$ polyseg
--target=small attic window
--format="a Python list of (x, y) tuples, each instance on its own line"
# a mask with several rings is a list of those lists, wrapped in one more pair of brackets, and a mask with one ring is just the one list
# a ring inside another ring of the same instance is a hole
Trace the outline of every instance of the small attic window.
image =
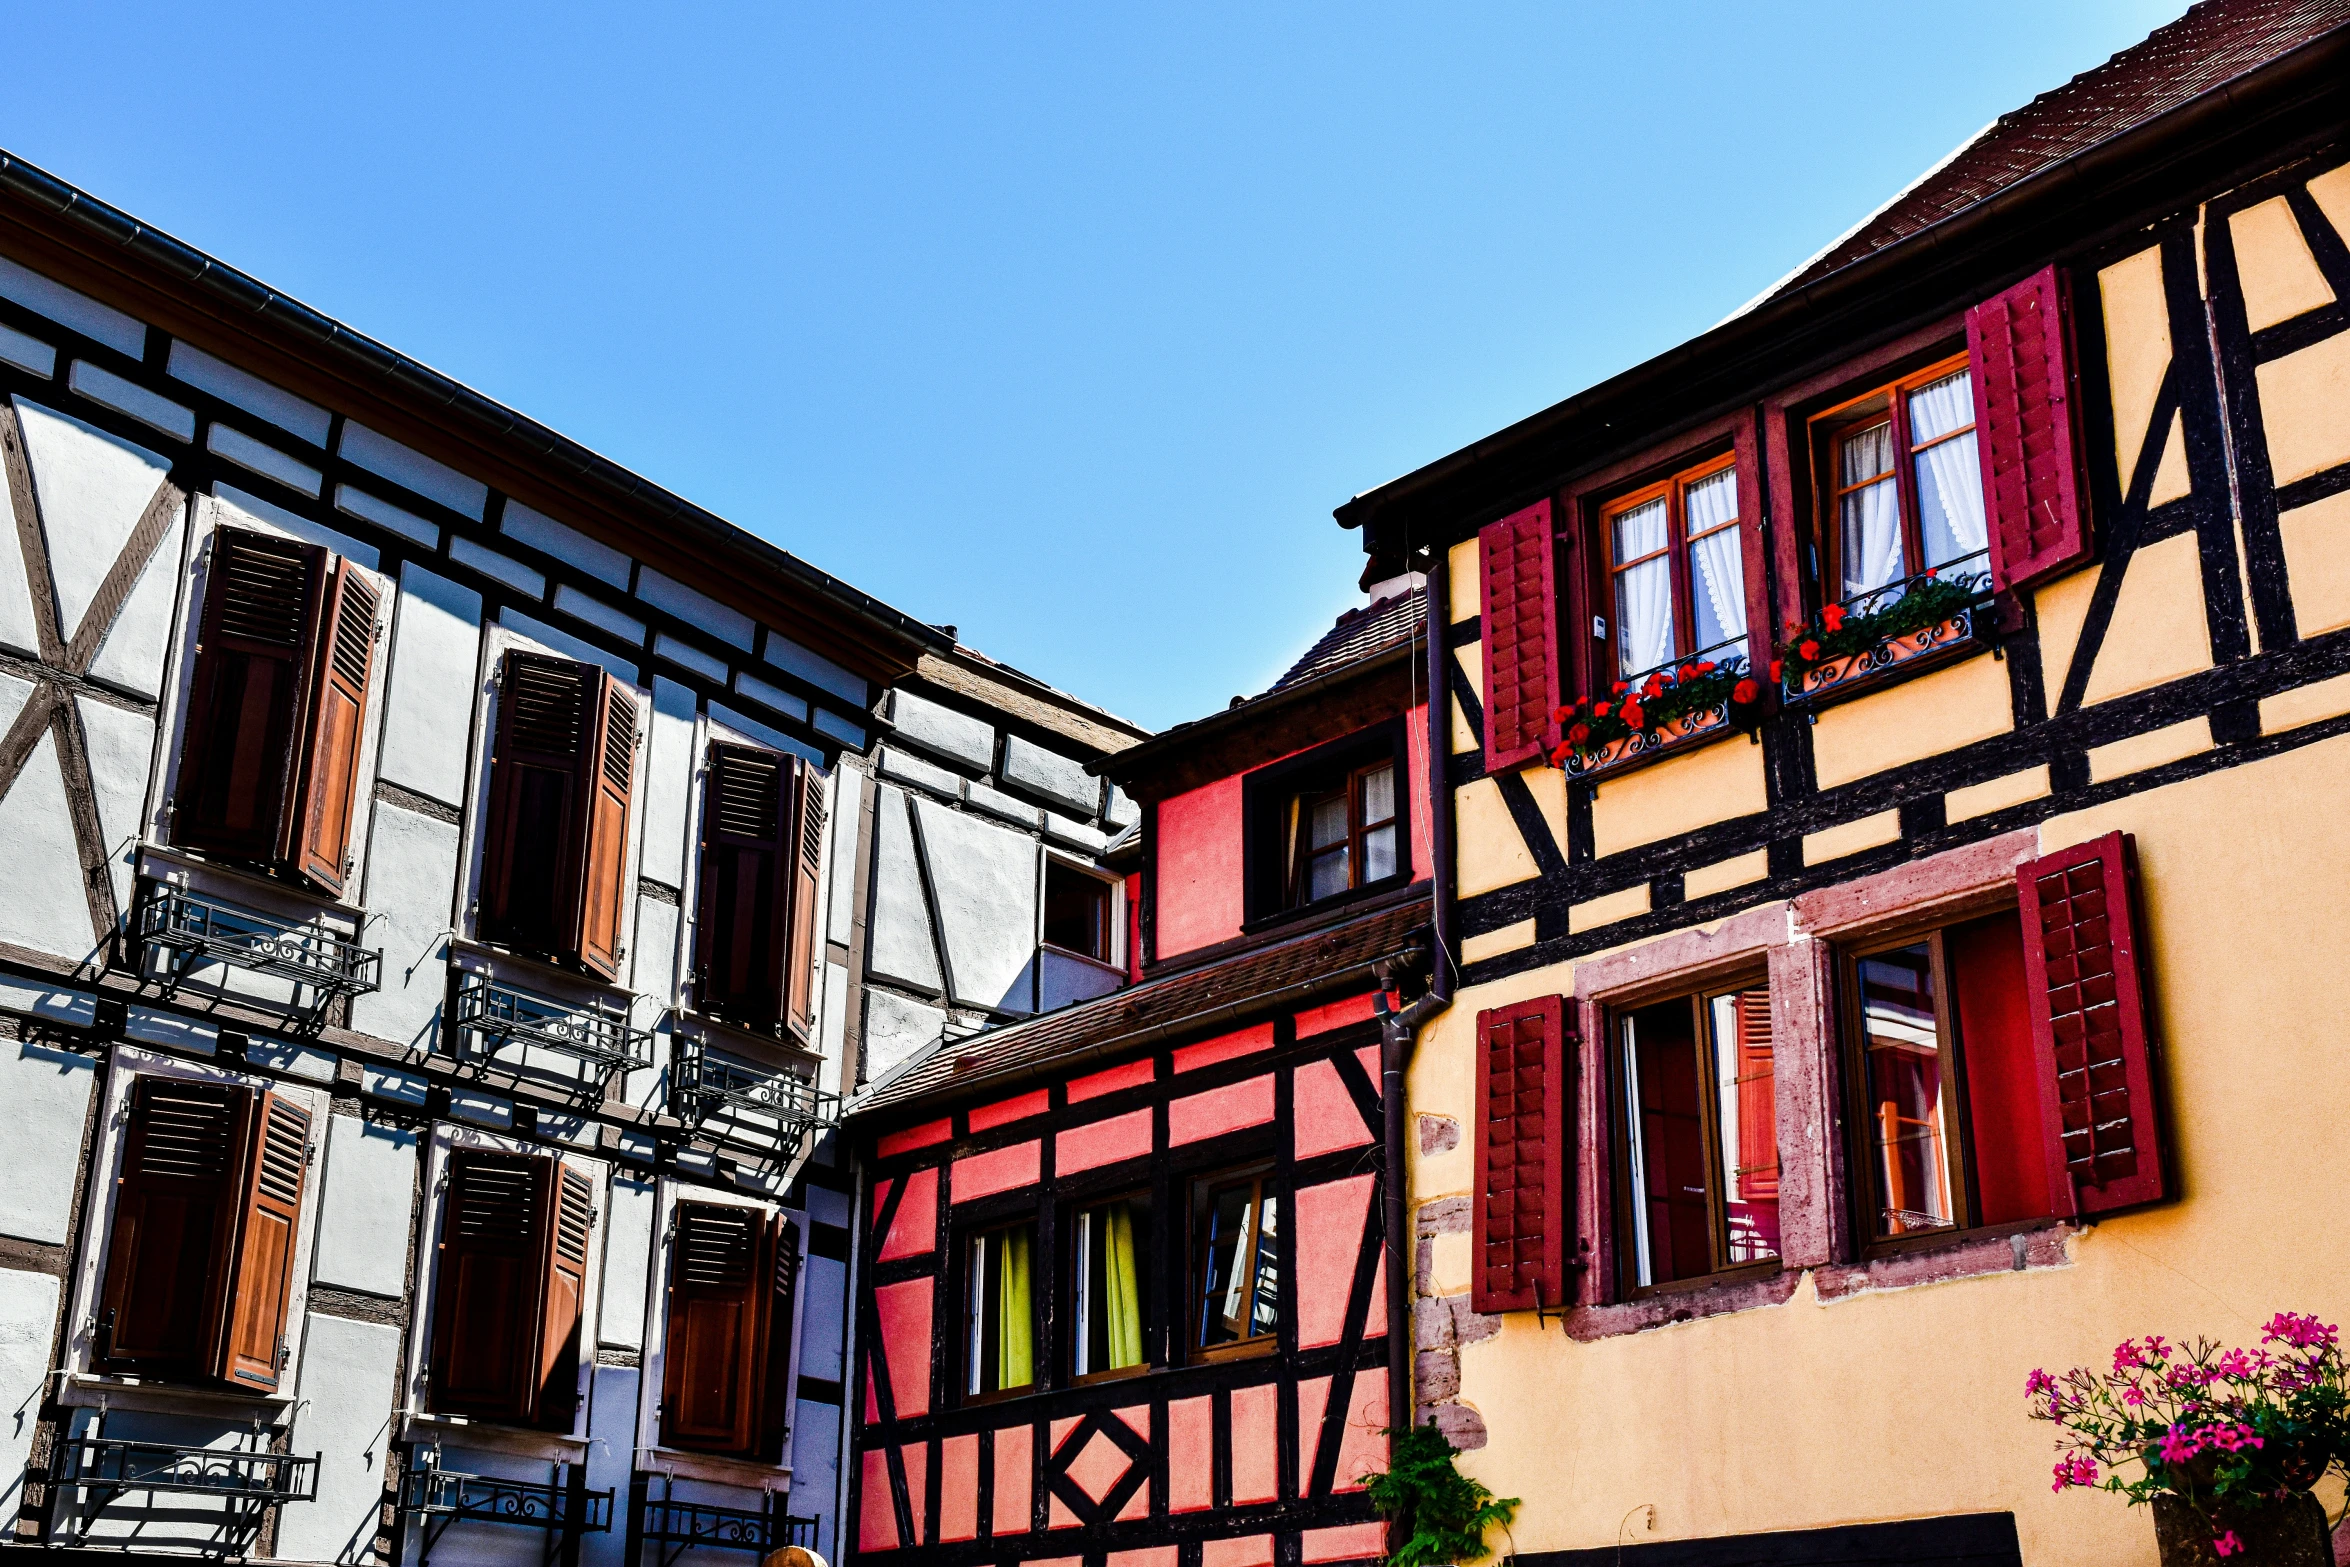
[(1112, 963), (1112, 886), (1106, 880), (1057, 859), (1048, 858), (1045, 873), (1042, 939), (1046, 945), (1106, 964)]
[(1399, 885), (1412, 877), (1411, 852), (1405, 814), (1409, 788), (1404, 761), (1404, 725), (1395, 719), (1249, 773), (1244, 780), (1245, 848), (1248, 920), (1268, 920)]

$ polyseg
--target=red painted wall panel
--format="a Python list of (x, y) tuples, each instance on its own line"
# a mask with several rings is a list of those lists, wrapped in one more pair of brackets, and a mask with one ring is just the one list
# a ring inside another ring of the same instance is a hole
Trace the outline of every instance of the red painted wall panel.
[(1040, 1089), (1026, 1094), (973, 1109), (969, 1116), (970, 1131), (976, 1133), (1042, 1114), (1049, 1108), (1049, 1091)]
[(1064, 1131), (1056, 1137), (1056, 1174), (1063, 1176), (1150, 1154), (1152, 1137), (1152, 1110), (1145, 1108)]
[(1202, 1567), (1266, 1567), (1273, 1561), (1273, 1537), (1268, 1532), (1239, 1538), (1207, 1541), (1202, 1548)]
[(1180, 1550), (1176, 1545), (1109, 1553), (1106, 1567), (1176, 1567)]
[(942, 1543), (975, 1539), (978, 1534), (978, 1499), (979, 1437), (976, 1433), (945, 1438), (941, 1444), (939, 1539)]
[(1366, 1369), (1356, 1373), (1334, 1478), (1334, 1491), (1363, 1490), (1367, 1474), (1385, 1471), (1387, 1444), (1383, 1433), (1388, 1424), (1385, 1378), (1379, 1371)]
[(1040, 1178), (1040, 1141), (1028, 1141), (956, 1161), (952, 1167), (952, 1200), (959, 1203), (1037, 1183)]
[(1169, 1143), (1179, 1145), (1259, 1125), (1274, 1119), (1274, 1084), (1270, 1074), (1172, 1101), (1169, 1107)]
[(1371, 1129), (1332, 1062), (1323, 1059), (1298, 1066), (1294, 1078), (1293, 1157), (1300, 1158), (1365, 1145), (1375, 1140)]
[(1033, 1427), (1026, 1425), (1000, 1428), (993, 1433), (994, 1457), (992, 1503), (992, 1535), (1000, 1537), (1027, 1532), (1031, 1526), (1031, 1486), (1033, 1467)]
[(1272, 1501), (1278, 1498), (1278, 1384), (1268, 1383), (1234, 1389), (1231, 1394), (1232, 1500), (1235, 1505)]
[(927, 1492), (927, 1470), (928, 1444), (920, 1441), (902, 1445), (899, 1449), (917, 1538), (906, 1543), (918, 1545), (927, 1533), (925, 1511)]
[(1301, 1040), (1333, 1029), (1371, 1020), (1375, 1014), (1375, 999), (1373, 993), (1367, 993), (1296, 1013), (1296, 1035)]
[(1168, 1411), (1168, 1475), (1170, 1512), (1200, 1511), (1212, 1507), (1213, 1400), (1205, 1396), (1169, 1402)]
[(1155, 1064), (1149, 1057), (1070, 1080), (1067, 1088), (1067, 1101), (1072, 1104), (1111, 1093), (1148, 1084), (1155, 1078)]
[(1385, 1525), (1373, 1522), (1304, 1531), (1302, 1535), (1303, 1563), (1314, 1564), (1382, 1558), (1385, 1554)]
[[(878, 1261), (929, 1254), (936, 1245), (938, 1172), (934, 1166), (913, 1173), (907, 1177), (905, 1195), (878, 1250)], [(875, 1218), (879, 1216), (889, 1194), (889, 1181), (877, 1184), (875, 1192)]]
[(1270, 1048), (1274, 1042), (1274, 1024), (1268, 1021), (1210, 1040), (1180, 1048), (1172, 1053), (1173, 1070), (1179, 1074)]
[(952, 1134), (952, 1119), (941, 1119), (884, 1135), (877, 1141), (877, 1154), (884, 1158), (950, 1141)]
[(1237, 775), (1171, 797), (1157, 806), (1156, 949), (1160, 960), (1237, 936), (1244, 916), (1244, 876), (1242, 782)]
[(923, 1278), (882, 1286), (875, 1290), (875, 1308), (898, 1419), (925, 1414), (930, 1406), (930, 1360), (933, 1307), (933, 1280)]
[(893, 1498), (884, 1450), (871, 1450), (863, 1454), (860, 1490), (859, 1525), (859, 1547), (867, 1552), (893, 1549), (898, 1545)]
[(1413, 709), (1407, 717), (1407, 769), (1409, 774), (1410, 830), (1411, 856), (1414, 882), (1428, 880), (1432, 874), (1433, 861), (1431, 845), (1427, 779), (1426, 708), (1424, 704)]
[(1308, 1349), (1338, 1344), (1345, 1325), (1345, 1314), (1373, 1194), (1374, 1178), (1368, 1174), (1299, 1190), (1296, 1194), (1297, 1331), (1299, 1348)]

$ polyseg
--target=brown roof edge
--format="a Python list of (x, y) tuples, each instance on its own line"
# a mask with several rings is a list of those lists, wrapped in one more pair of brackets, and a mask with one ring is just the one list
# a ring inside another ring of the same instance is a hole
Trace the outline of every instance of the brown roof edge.
[[(2217, 180), (2235, 179), (2249, 160), (2290, 149), (2298, 138), (2340, 133), (2341, 81), (2350, 70), (2350, 28), (2337, 28), (2119, 135), (2091, 146), (1934, 224), (1768, 301), (1609, 379), (1343, 503), (1332, 513), (1342, 528), (1364, 528), (1365, 551), (1401, 547), (1406, 529), (1417, 546), (1449, 543), (1469, 527), (1523, 505), (1574, 473), (1747, 401), (1804, 368), (1813, 354), (1858, 345), (1871, 323), (1854, 319), (1872, 308), (1913, 320), (1985, 292), (2053, 249), (2070, 249), (2088, 222), (2125, 223), (2137, 208)], [(2148, 188), (2151, 175), (2186, 174), (2159, 189)], [(2071, 228), (2062, 238), (2046, 231), (2056, 223)]]
[(663, 572), (798, 639), (882, 686), (911, 673), (922, 651), (951, 647), (950, 637), (522, 414), (161, 232), (12, 154), (0, 150), (0, 243), (42, 271), (63, 271), (71, 286), (401, 441), (640, 559), (657, 559)]

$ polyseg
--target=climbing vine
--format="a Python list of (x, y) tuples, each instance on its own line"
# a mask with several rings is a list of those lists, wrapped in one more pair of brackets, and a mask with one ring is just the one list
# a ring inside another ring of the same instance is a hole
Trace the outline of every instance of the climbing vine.
[(1509, 1525), (1521, 1500), (1495, 1497), (1485, 1485), (1455, 1468), (1456, 1450), (1433, 1424), (1388, 1433), (1392, 1441), (1390, 1468), (1369, 1478), (1369, 1497), (1376, 1512), (1393, 1523), (1400, 1542), (1386, 1560), (1386, 1567), (1439, 1567), (1478, 1560), (1489, 1554), (1483, 1537), (1490, 1528)]

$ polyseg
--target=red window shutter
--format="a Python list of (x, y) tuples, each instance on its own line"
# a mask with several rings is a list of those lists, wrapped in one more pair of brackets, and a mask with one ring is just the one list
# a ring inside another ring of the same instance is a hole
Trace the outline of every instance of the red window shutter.
[(767, 1287), (771, 1271), (769, 1221), (763, 1211), (743, 1206), (691, 1203), (678, 1206), (670, 1261), (661, 1412), (664, 1444), (687, 1449), (750, 1457), (759, 1434), (767, 1326)]
[(141, 1075), (133, 1085), (125, 1151), (117, 1179), (113, 1222), (101, 1282), (98, 1363), (106, 1369), (151, 1374), (204, 1375), (215, 1371), (236, 1223), (237, 1180), (244, 1161), (253, 1094), (245, 1088)]
[(1488, 772), (1497, 772), (1537, 758), (1555, 736), (1561, 686), (1556, 631), (1551, 503), (1546, 500), (1483, 528), (1479, 534), (1482, 594), (1481, 643), (1484, 673), (1485, 762)]
[(2135, 907), (2136, 880), (2133, 847), (2126, 835), (2116, 832), (2019, 867), (2017, 874), (2029, 1009), (2040, 1078), (2041, 1117), (2053, 1210), (2061, 1215), (2103, 1213), (2159, 1200), (2169, 1194)]
[(570, 1163), (557, 1161), (550, 1194), (553, 1201), (552, 1223), (547, 1226), (532, 1406), (528, 1419), (539, 1427), (567, 1432), (574, 1425), (580, 1400), (579, 1373), (587, 1259), (596, 1215), (593, 1183)]
[(277, 1388), (283, 1367), (288, 1306), (292, 1288), (295, 1242), (309, 1157), (311, 1112), (283, 1096), (268, 1092), (259, 1096), (254, 1134), (250, 1139), (241, 1189), (242, 1208), (235, 1245), (236, 1263), (225, 1306), (226, 1332), (217, 1374), (231, 1383), (259, 1392)]
[(628, 832), (634, 785), (639, 713), (633, 689), (608, 675), (597, 674), (602, 686), (596, 704), (594, 738), (580, 796), (586, 811), (579, 830), (584, 849), (580, 871), (579, 922), (576, 938), (565, 955), (604, 979), (616, 978), (624, 954), (621, 943), (628, 893), (626, 882)]
[(281, 856), (283, 827), (295, 796), (306, 687), (316, 645), (329, 553), (317, 546), (225, 525), (215, 530), (211, 569), (200, 626), (173, 821), (174, 840), (183, 846), (265, 863)]
[(752, 1028), (773, 1030), (783, 1020), (790, 884), (792, 807), (796, 797), (795, 758), (764, 749), (717, 743), (711, 749), (702, 821), (696, 928), (697, 1005), (706, 1012)]
[(826, 817), (823, 775), (811, 765), (795, 759), (793, 791), (796, 804), (792, 848), (787, 865), (789, 918), (784, 980), (787, 1025), (803, 1042), (812, 1039), (818, 995), (815, 979), (816, 956), (822, 917), (818, 898)]
[(1476, 1144), (1473, 1306), (1486, 1313), (1563, 1305), (1570, 1232), (1566, 1169), (1571, 1156), (1565, 1107), (1566, 1082), (1564, 1000), (1554, 996), (1482, 1012), (1478, 1015), (1479, 1121)]
[(800, 1227), (787, 1216), (775, 1216), (771, 1246), (772, 1266), (768, 1277), (766, 1341), (759, 1456), (770, 1462), (783, 1462), (794, 1404), (796, 1291), (802, 1263)]
[(549, 1242), (546, 1222), (554, 1167), (551, 1159), (460, 1149), (452, 1152), (436, 1267), (428, 1395), (433, 1411), (501, 1420), (531, 1420), (539, 1386), (536, 1363)]
[(1947, 972), (1963, 1058), (1971, 1175), (1976, 1194), (1975, 1223), (1991, 1225), (2052, 1216), (2047, 1149), (2043, 1148), (2041, 1064), (2046, 1055), (2035, 1041), (2021, 922), (2013, 910), (1948, 928), (1944, 936)]
[(280, 860), (318, 888), (339, 896), (347, 875), (365, 706), (375, 644), (379, 591), (360, 568), (339, 559), (332, 567), (326, 590), (325, 634), (318, 639), (301, 748), (301, 781), (295, 795), (296, 809), (286, 813)]
[(1971, 309), (1966, 321), (1994, 583), (2003, 590), (2024, 587), (2083, 562), (2091, 556), (2085, 490), (2079, 475), (2079, 412), (2075, 396), (2068, 311), (2059, 273), (2053, 266)]
[(578, 924), (587, 774), (603, 671), (592, 665), (517, 650), (506, 653), (487, 807), (479, 925), (483, 938), (533, 952), (561, 954), (573, 947)]
[(1740, 1166), (1736, 1173), (1736, 1194), (1740, 1202), (1774, 1202), (1779, 1196), (1780, 1173), (1776, 1120), (1774, 1037), (1768, 988), (1744, 990), (1735, 997), (1736, 1109)]

